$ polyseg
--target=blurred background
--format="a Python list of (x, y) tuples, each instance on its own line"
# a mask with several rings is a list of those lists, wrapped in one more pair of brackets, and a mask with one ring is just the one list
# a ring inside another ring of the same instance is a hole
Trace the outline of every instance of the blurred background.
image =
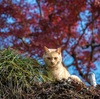
[(89, 82), (88, 77), (89, 72), (94, 72), (96, 76), (96, 80), (99, 85), (100, 83), (100, 65), (99, 67), (100, 61), (100, 1), (98, 0), (45, 0), (0, 0), (0, 49), (6, 48), (10, 47), (17, 50), (21, 53), (25, 55), (36, 59), (42, 64), (44, 64), (43, 61), (42, 57), (43, 53), (43, 47), (46, 46), (49, 48), (55, 48), (62, 47), (63, 59), (63, 61), (65, 65), (68, 69), (71, 74), (75, 74), (79, 76), (83, 81), (88, 82)]

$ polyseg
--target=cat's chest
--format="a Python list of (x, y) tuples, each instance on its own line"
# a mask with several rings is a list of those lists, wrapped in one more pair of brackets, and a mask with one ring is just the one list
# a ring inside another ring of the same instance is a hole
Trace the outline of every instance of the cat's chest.
[(60, 67), (60, 68), (52, 70), (51, 71), (55, 79), (56, 78), (62, 78), (64, 72), (64, 68)]

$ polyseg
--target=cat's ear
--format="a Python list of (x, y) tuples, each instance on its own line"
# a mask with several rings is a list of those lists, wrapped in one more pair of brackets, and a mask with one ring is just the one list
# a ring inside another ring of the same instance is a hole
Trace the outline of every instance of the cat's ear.
[(61, 52), (61, 47), (59, 49), (58, 47), (56, 51), (59, 55)]
[(46, 53), (49, 52), (49, 49), (45, 46), (44, 45), (44, 50)]

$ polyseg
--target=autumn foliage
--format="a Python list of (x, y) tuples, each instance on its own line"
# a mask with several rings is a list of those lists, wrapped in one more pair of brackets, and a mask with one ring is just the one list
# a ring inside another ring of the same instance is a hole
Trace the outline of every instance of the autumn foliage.
[(68, 53), (74, 60), (70, 66), (76, 66), (76, 69), (79, 70), (79, 74), (85, 79), (87, 79), (88, 72), (95, 68), (94, 62), (100, 60), (100, 8), (100, 1), (98, 0), (28, 0), (31, 2), (29, 2), (25, 0), (0, 0), (0, 46), (1, 48), (10, 46), (11, 47), (17, 49), (21, 52), (25, 53), (32, 57), (32, 56), (36, 55), (41, 57), (43, 52), (43, 47), (44, 45), (50, 48), (55, 48), (60, 47)]

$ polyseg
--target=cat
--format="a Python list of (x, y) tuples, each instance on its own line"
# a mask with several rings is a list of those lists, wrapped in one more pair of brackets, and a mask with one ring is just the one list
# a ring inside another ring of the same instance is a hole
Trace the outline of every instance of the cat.
[(79, 82), (82, 82), (80, 78), (78, 76), (74, 75), (70, 75), (70, 74), (66, 68), (63, 64), (62, 59), (61, 48), (54, 49), (50, 49), (45, 46), (44, 47), (44, 51), (43, 58), (48, 70), (51, 71), (52, 74), (54, 79), (58, 80), (67, 79), (71, 78), (72, 79)]

